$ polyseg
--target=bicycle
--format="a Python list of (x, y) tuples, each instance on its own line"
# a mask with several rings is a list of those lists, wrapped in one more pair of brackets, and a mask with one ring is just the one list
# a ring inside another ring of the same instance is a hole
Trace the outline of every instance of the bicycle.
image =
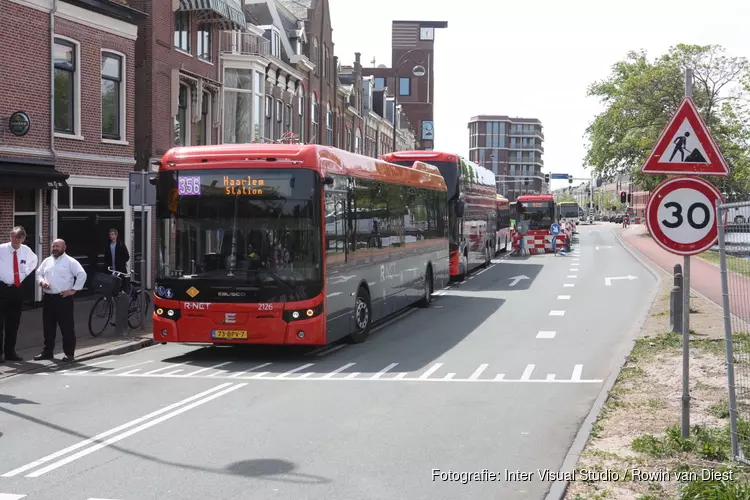
[[(101, 276), (113, 277), (115, 280), (109, 279), (98, 287), (106, 292), (96, 300), (90, 312), (88, 322), (90, 334), (94, 337), (100, 336), (109, 325), (114, 325), (112, 318), (115, 306), (114, 299), (120, 292), (124, 278), (130, 278), (130, 274), (120, 272), (107, 267), (111, 275), (101, 274)], [(131, 279), (129, 283), (128, 298), (128, 326), (132, 329), (139, 327), (150, 309), (151, 299), (148, 294), (144, 294), (145, 302), (145, 308), (141, 302), (140, 290), (141, 282)], [(104, 320), (100, 329), (94, 328), (94, 317)]]

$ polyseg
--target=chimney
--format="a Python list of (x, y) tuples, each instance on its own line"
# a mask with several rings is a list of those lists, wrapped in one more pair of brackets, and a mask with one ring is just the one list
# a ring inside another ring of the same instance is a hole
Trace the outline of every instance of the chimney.
[(361, 59), (361, 53), (359, 52), (355, 52), (355, 65), (360, 65)]

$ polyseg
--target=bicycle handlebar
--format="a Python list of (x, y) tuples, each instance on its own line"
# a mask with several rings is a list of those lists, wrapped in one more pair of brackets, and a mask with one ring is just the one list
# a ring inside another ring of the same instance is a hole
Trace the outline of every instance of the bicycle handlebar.
[(121, 277), (129, 278), (130, 276), (130, 274), (126, 273), (124, 273), (114, 270), (110, 267), (106, 268), (114, 275)]

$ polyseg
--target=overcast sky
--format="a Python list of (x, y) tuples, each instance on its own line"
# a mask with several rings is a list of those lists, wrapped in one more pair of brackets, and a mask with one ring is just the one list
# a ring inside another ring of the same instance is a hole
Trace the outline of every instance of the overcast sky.
[[(545, 140), (544, 171), (588, 175), (582, 168), (585, 147), (584, 130), (601, 107), (594, 99), (585, 97), (588, 84), (607, 76), (613, 63), (623, 58), (629, 50), (645, 49), (654, 57), (676, 43), (721, 44), (732, 55), (750, 56), (750, 0), (630, 0), (616, 3), (610, 0), (538, 0), (533, 2), (478, 0), (379, 0), (373, 3), (354, 0), (329, 0), (334, 32), (335, 53), (343, 64), (351, 64), (356, 51), (361, 52), (363, 64), (368, 67), (374, 56), (379, 64), (390, 65), (391, 20), (429, 20), (448, 21), (448, 29), (436, 30), (435, 79), (435, 149), (455, 152), (468, 156), (468, 119), (476, 114), (495, 114), (539, 118), (544, 126)], [(552, 189), (566, 185), (568, 181), (553, 181)]]

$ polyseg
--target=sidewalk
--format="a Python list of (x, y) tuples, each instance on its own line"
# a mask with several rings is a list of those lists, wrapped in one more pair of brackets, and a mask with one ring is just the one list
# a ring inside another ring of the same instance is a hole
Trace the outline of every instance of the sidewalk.
[[(683, 264), (683, 257), (670, 253), (658, 246), (648, 234), (645, 225), (634, 225), (626, 229), (618, 228), (617, 231), (624, 242), (638, 251), (673, 277), (674, 264)], [(690, 279), (690, 287), (721, 307), (722, 301), (721, 278), (719, 267), (694, 256), (691, 260)], [(730, 293), (729, 297), (731, 309), (734, 315), (746, 321), (750, 321), (750, 313), (746, 305), (746, 299), (740, 295)], [(750, 279), (734, 273), (731, 279), (732, 287), (750, 290)]]
[[(151, 310), (145, 319), (145, 332), (140, 328), (126, 332), (125, 336), (116, 336), (113, 326), (108, 327), (100, 337), (91, 337), (88, 325), (89, 315), (95, 299), (87, 297), (83, 297), (75, 301), (75, 330), (77, 339), (76, 354), (76, 361), (83, 361), (109, 355), (116, 355), (150, 346), (154, 344), (151, 331)], [(55, 360), (49, 361), (34, 361), (33, 356), (39, 354), (43, 346), (42, 307), (23, 311), (16, 347), (16, 352), (23, 358), (22, 362), (7, 362), (0, 364), (0, 379), (37, 369), (41, 367), (61, 364), (62, 353), (61, 342), (61, 335), (58, 328), (56, 339)]]

